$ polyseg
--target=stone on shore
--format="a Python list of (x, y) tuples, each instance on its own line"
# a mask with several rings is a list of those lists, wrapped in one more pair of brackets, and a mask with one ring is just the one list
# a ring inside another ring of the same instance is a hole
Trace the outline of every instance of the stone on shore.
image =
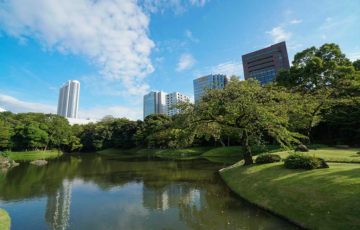
[(47, 164), (49, 162), (45, 160), (33, 160), (35, 161), (31, 161), (30, 163), (37, 166), (42, 166)]

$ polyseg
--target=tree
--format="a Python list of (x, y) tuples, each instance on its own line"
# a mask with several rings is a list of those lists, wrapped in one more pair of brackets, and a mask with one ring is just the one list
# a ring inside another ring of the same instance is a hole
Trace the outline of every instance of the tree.
[(0, 120), (0, 149), (2, 150), (7, 149), (11, 147), (11, 126), (4, 121), (5, 120)]
[(215, 124), (232, 130), (238, 133), (242, 145), (244, 149), (244, 159), (246, 165), (253, 163), (251, 146), (260, 144), (267, 135), (283, 146), (289, 146), (293, 143), (299, 142), (300, 134), (292, 132), (288, 130), (288, 107), (289, 95), (284, 91), (280, 90), (276, 90), (271, 87), (262, 88), (256, 80), (250, 79), (246, 81), (240, 81), (236, 78), (232, 78), (228, 84), (224, 89), (209, 91), (203, 98), (199, 105), (195, 107), (195, 111), (197, 119), (193, 122), (198, 125), (209, 124)]
[(340, 100), (344, 97), (348, 97), (351, 89), (357, 84), (358, 74), (355, 70), (352, 64), (341, 51), (340, 47), (335, 44), (323, 44), (320, 48), (312, 47), (296, 54), (294, 58), (293, 64), (289, 71), (283, 71), (279, 73), (276, 79), (276, 85), (285, 86), (293, 92), (300, 92), (299, 105), (303, 110), (298, 110), (297, 115), (295, 120), (301, 122), (296, 122), (298, 126), (302, 123), (303, 127), (297, 127), (303, 130), (309, 138), (312, 128), (322, 121), (323, 117), (323, 112), (331, 107), (336, 100)]
[(353, 65), (356, 71), (360, 71), (360, 59), (359, 59), (355, 61), (354, 60)]

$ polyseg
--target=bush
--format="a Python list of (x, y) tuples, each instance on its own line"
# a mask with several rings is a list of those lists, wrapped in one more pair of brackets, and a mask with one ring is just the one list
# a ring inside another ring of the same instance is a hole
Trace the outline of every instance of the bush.
[(257, 165), (258, 164), (261, 164), (277, 162), (281, 161), (281, 157), (280, 156), (275, 154), (265, 153), (266, 154), (261, 154), (257, 157), (255, 161)]
[(292, 154), (285, 159), (285, 167), (291, 169), (308, 169), (308, 170), (312, 169), (323, 168), (327, 168), (329, 167), (326, 162), (322, 158), (318, 158), (301, 154)]
[(308, 152), (309, 150), (307, 146), (303, 144), (299, 144), (296, 148), (295, 151), (304, 152)]

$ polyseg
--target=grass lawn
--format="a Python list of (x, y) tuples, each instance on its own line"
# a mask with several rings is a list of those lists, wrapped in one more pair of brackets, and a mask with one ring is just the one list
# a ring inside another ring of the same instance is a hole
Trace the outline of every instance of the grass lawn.
[(221, 170), (220, 174), (228, 186), (235, 192), (249, 201), (290, 219), (310, 229), (360, 229), (360, 164), (330, 163), (328, 169), (306, 170), (292, 170), (284, 168), (283, 163), (262, 164), (264, 165), (242, 166), (238, 164)]
[[(313, 156), (319, 157), (329, 162), (360, 163), (360, 154), (357, 154), (360, 150), (359, 148), (341, 149), (330, 147), (324, 147), (314, 150), (316, 149), (311, 149), (309, 150), (311, 151), (303, 153)], [(282, 158), (286, 158), (289, 154), (289, 153), (293, 153), (295, 151), (285, 151), (281, 152), (277, 152), (276, 154), (280, 155)]]
[(99, 154), (111, 156), (132, 157), (151, 156), (155, 156), (165, 158), (170, 158), (179, 159), (177, 158), (186, 159), (192, 159), (199, 156), (203, 153), (210, 149), (207, 147), (192, 147), (194, 148), (174, 149), (146, 149), (142, 148), (124, 149), (106, 149), (98, 152)]
[[(210, 150), (203, 153), (202, 156), (207, 157), (242, 157), (243, 155), (243, 148), (240, 146), (230, 146), (228, 147), (219, 147), (211, 148)], [(283, 149), (279, 146), (275, 145), (267, 145), (265, 146), (256, 146), (252, 148), (252, 151), (254, 155), (255, 155), (266, 152), (277, 152)]]
[(7, 156), (13, 160), (16, 161), (30, 161), (44, 159), (53, 159), (58, 157), (62, 155), (63, 154), (62, 152), (58, 152), (58, 150), (49, 150), (45, 151), (37, 151), (17, 152), (6, 152)]
[(10, 228), (11, 221), (9, 216), (7, 212), (3, 209), (0, 208), (0, 230), (9, 230)]

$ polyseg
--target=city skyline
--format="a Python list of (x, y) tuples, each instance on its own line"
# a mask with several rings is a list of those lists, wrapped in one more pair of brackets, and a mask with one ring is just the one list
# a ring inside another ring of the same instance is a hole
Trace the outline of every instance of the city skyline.
[[(170, 92), (180, 92), (189, 96), (193, 94), (193, 79), (210, 74), (236, 75), (243, 79), (242, 55), (282, 41), (286, 41), (290, 63), (296, 53), (312, 46), (318, 47), (325, 43), (336, 43), (352, 61), (360, 58), (360, 30), (356, 30), (360, 16), (360, 3), (356, 1), (307, 1), (298, 2), (279, 0), (268, 3), (211, 0), (199, 1), (182, 0), (175, 4), (171, 1), (114, 1), (93, 4), (87, 0), (75, 2), (69, 0), (59, 1), (34, 0), (30, 7), (25, 0), (3, 2), (0, 7), (0, 109), (15, 112), (33, 112), (56, 113), (59, 87), (62, 83), (70, 79), (77, 79), (82, 83), (81, 102), (78, 118), (100, 119), (106, 115), (117, 117), (125, 117), (134, 120), (143, 118), (142, 96), (150, 91), (163, 90)], [(251, 12), (256, 12), (257, 17), (250, 20)], [(90, 14), (93, 20), (87, 23), (80, 23), (86, 21)], [(110, 15), (112, 10), (117, 13), (115, 18)], [(225, 12), (227, 17), (218, 17)]]

